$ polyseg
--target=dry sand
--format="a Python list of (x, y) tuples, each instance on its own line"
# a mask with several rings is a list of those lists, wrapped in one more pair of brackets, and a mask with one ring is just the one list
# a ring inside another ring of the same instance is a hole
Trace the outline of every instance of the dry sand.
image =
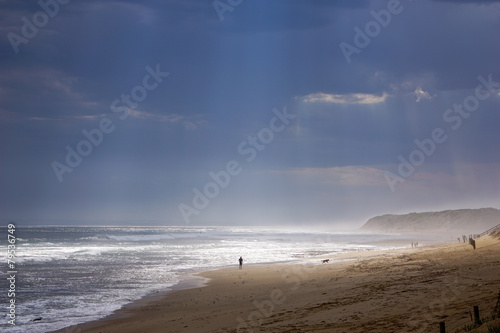
[(270, 264), (229, 268), (198, 274), (211, 280), (207, 286), (175, 291), (154, 299), (140, 301), (119, 311), (111, 317), (77, 326), (60, 332), (109, 333), (146, 332), (321, 332), (439, 332), (439, 321), (446, 321), (446, 332), (455, 332), (471, 322), (469, 311), (478, 304), (482, 317), (490, 316), (500, 291), (500, 240), (487, 236), (477, 240), (477, 250), (468, 244), (456, 243), (386, 251), (369, 251), (330, 257), (330, 263), (322, 265), (320, 259), (315, 259), (312, 264)]

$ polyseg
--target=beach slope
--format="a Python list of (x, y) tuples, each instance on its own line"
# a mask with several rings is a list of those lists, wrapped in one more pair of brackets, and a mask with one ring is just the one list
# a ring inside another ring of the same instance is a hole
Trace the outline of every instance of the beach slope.
[(386, 251), (369, 251), (347, 254), (330, 258), (330, 263), (322, 264), (320, 259), (311, 260), (311, 264), (290, 264), (248, 265), (239, 270), (237, 266), (199, 274), (210, 279), (208, 286), (175, 291), (148, 301), (140, 301), (119, 311), (112, 317), (70, 328), (74, 332), (96, 333), (169, 332), (408, 332), (422, 332), (439, 331), (439, 322), (445, 320), (447, 331), (454, 332), (471, 322), (469, 312), (478, 304), (482, 317), (490, 316), (500, 291), (500, 239), (487, 236), (476, 240), (477, 250), (464, 243), (454, 243)]

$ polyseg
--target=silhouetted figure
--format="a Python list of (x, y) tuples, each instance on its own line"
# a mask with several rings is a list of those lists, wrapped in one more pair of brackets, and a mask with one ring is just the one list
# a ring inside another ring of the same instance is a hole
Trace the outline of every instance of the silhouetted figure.
[(476, 243), (474, 239), (470, 238), (469, 239), (469, 244), (472, 245), (474, 250), (476, 249)]
[(242, 269), (243, 259), (241, 256), (239, 259), (239, 269)]

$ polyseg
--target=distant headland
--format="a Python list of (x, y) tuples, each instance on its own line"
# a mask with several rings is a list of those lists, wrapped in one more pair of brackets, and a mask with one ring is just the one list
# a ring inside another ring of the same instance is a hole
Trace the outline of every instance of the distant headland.
[(492, 208), (483, 208), (479, 209), (469, 209), (449, 210), (434, 212), (411, 213), (402, 215), (393, 215), (389, 214), (370, 218), (359, 230), (369, 232), (394, 233), (411, 233), (416, 232), (420, 233), (435, 232), (443, 232), (480, 233), (499, 224), (500, 224), (500, 210)]

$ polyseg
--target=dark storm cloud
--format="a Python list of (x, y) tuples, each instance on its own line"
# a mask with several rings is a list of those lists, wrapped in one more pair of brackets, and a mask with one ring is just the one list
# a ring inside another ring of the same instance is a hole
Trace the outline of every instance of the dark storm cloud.
[[(424, 2), (420, 4), (403, 2), (404, 9), (401, 14), (392, 18), (391, 24), (381, 31), (359, 55), (353, 55), (353, 62), (347, 67), (339, 70), (349, 72), (361, 85), (368, 84), (369, 76), (380, 73), (389, 78), (385, 84), (403, 83), (424, 75), (435, 80), (427, 83), (443, 90), (452, 89), (471, 88), (475, 85), (477, 76), (487, 71), (497, 74), (497, 60), (495, 55), (499, 50), (499, 44), (494, 42), (498, 39), (495, 33), (499, 27), (498, 14), (483, 7), (451, 7), (446, 3), (438, 3), (434, 5)], [(366, 23), (373, 19), (367, 13), (357, 20), (350, 23), (352, 27), (357, 26), (364, 28)], [(345, 41), (352, 44), (355, 32), (347, 29), (345, 34), (337, 37), (338, 42)], [(376, 11), (384, 8), (381, 6), (371, 7)], [(380, 81), (379, 90), (385, 82)], [(447, 15), (452, 10), (456, 15)], [(378, 82), (371, 80), (371, 84)]]
[[(219, 170), (231, 159), (243, 159), (236, 147), (270, 123), (273, 108), (285, 107), (298, 118), (269, 144), (212, 206), (211, 214), (200, 215), (200, 222), (225, 218), (239, 206), (239, 214), (261, 212), (270, 216), (304, 216), (315, 212), (324, 219), (335, 210), (349, 217), (351, 195), (368, 204), (372, 195), (378, 195), (378, 207), (394, 207), (383, 179), (383, 167), (394, 167), (399, 154), (406, 155), (414, 149), (414, 139), (427, 137), (432, 129), (443, 125), (443, 112), (472, 93), (481, 75), (500, 81), (497, 56), (500, 52), (498, 11), (495, 2), (439, 1), (401, 1), (402, 9), (348, 64), (339, 46), (341, 42), (354, 44), (355, 27), (362, 29), (374, 18), (372, 12), (387, 10), (387, 1), (245, 1), (225, 13), (222, 22), (211, 1), (96, 1), (68, 2), (27, 44), (20, 44), (16, 55), (7, 37), (8, 32), (21, 33), (22, 17), (30, 18), (41, 9), (36, 2), (3, 1), (0, 13), (0, 129), (2, 161), (2, 210), (5, 216), (33, 218), (70, 218), (72, 214), (92, 220), (135, 218), (144, 214), (153, 219), (180, 223), (177, 204), (191, 197), (192, 188), (206, 184), (209, 171)], [(459, 131), (449, 131), (450, 140), (423, 165), (435, 185), (434, 170), (450, 172), (450, 164), (457, 163), (456, 170), (469, 170), (458, 163), (498, 163), (494, 142), (498, 142), (498, 97), (493, 96), (466, 120)], [(102, 119), (109, 118), (116, 128), (59, 184), (50, 163), (65, 160), (67, 146), (74, 148), (84, 138), (82, 131), (96, 129)], [(112, 102), (142, 83), (147, 68), (158, 66), (170, 75), (122, 120), (110, 109)], [(411, 206), (413, 181), (407, 180), (406, 205)], [(264, 205), (281, 196), (277, 208)], [(322, 199), (299, 204), (306, 196)], [(313, 96), (324, 96), (323, 102), (312, 102)], [(375, 204), (366, 206), (366, 214), (372, 214)], [(343, 204), (324, 209), (329, 201)], [(482, 170), (494, 176), (488, 164)], [(440, 197), (429, 194), (429, 202)], [(286, 207), (287, 198), (295, 208)]]
[(245, 2), (238, 6), (233, 13), (227, 13), (223, 16), (229, 17), (228, 21), (223, 27), (225, 30), (248, 33), (253, 32), (298, 30), (323, 28), (333, 21), (331, 14), (339, 9), (349, 9), (366, 8), (368, 5), (368, 1), (307, 1), (303, 0), (290, 2), (285, 0), (273, 1), (257, 0), (259, 1)]
[(500, 2), (499, 0), (431, 0), (433, 1), (440, 2), (459, 3), (469, 3), (474, 4), (489, 3)]

